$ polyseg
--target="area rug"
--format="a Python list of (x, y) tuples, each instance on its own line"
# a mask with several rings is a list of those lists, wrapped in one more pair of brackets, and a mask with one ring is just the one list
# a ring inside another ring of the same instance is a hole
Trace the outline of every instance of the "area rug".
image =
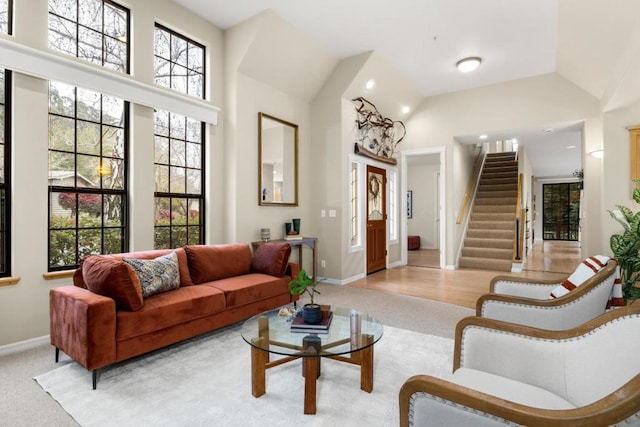
[(304, 380), (301, 374), (301, 361), (294, 361), (267, 370), (267, 393), (256, 399), (251, 394), (250, 346), (240, 337), (240, 326), (235, 325), (101, 370), (97, 390), (91, 389), (91, 374), (76, 363), (67, 359), (63, 366), (35, 378), (38, 384), (48, 393), (82, 426), (253, 426), (290, 426), (295, 425), (318, 426), (398, 426), (398, 393), (405, 380), (414, 374), (427, 374), (447, 378), (451, 373), (453, 344), (451, 339), (385, 326), (383, 338), (375, 345), (374, 368), (374, 388), (372, 394), (360, 390), (359, 367), (331, 360), (323, 360), (322, 373), (317, 386), (317, 415), (303, 415)]

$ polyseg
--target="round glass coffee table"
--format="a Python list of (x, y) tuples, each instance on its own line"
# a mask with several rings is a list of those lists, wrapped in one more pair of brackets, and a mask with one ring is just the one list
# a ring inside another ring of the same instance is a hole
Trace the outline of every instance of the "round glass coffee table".
[[(241, 332), (243, 339), (251, 345), (252, 395), (257, 398), (266, 393), (266, 369), (301, 358), (303, 359), (303, 372), (305, 380), (304, 414), (316, 414), (316, 383), (320, 373), (320, 362), (322, 358), (328, 358), (360, 366), (361, 372), (361, 389), (370, 393), (373, 389), (373, 376), (374, 344), (383, 337), (383, 325), (376, 319), (364, 313), (347, 308), (335, 307), (324, 307), (325, 315), (329, 310), (332, 314), (331, 322), (327, 330), (312, 330), (292, 331), (293, 316), (283, 315), (281, 309), (272, 310), (255, 316), (247, 320), (242, 327)], [(284, 356), (271, 361), (271, 353)]]

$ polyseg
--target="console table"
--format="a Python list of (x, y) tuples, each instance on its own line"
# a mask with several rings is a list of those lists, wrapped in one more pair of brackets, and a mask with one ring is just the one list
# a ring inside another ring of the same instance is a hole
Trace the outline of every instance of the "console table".
[(260, 245), (266, 243), (281, 242), (288, 243), (291, 247), (298, 246), (298, 262), (303, 269), (303, 246), (308, 246), (312, 251), (312, 255), (313, 259), (312, 264), (312, 275), (314, 282), (317, 282), (317, 252), (318, 238), (314, 237), (303, 237), (302, 239), (288, 240), (286, 239), (270, 240), (266, 242), (262, 241), (256, 241), (252, 243), (254, 250)]

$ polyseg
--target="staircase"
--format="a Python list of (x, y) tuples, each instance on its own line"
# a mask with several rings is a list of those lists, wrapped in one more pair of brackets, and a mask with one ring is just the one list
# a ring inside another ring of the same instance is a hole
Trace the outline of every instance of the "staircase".
[(507, 153), (491, 153), (487, 155), (480, 178), (459, 264), (460, 268), (471, 268), (487, 270), (511, 271), (515, 233), (515, 228), (514, 224), (517, 200), (518, 182), (518, 165), (513, 152)]

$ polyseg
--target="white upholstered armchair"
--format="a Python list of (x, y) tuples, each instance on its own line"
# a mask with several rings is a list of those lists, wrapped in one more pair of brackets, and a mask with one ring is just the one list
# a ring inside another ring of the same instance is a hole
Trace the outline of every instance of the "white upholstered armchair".
[(515, 425), (538, 426), (581, 426), (640, 425), (640, 340), (637, 335), (640, 328), (640, 304), (613, 310), (579, 327), (564, 331), (548, 331), (484, 318), (470, 317), (462, 320), (457, 326), (454, 355), (454, 373), (449, 381), (426, 375), (413, 376), (405, 382), (399, 393), (400, 415), (400, 426), (472, 426)]
[(515, 276), (499, 276), (494, 278), (490, 285), (490, 293), (482, 296), (478, 299), (476, 306), (476, 315), (479, 316), (551, 330), (565, 330), (579, 325), (604, 313), (611, 294), (616, 274), (616, 268), (617, 264), (615, 260), (609, 260), (607, 265), (579, 286), (564, 295), (550, 300), (550, 293), (561, 284), (565, 279), (551, 281), (537, 280)]

